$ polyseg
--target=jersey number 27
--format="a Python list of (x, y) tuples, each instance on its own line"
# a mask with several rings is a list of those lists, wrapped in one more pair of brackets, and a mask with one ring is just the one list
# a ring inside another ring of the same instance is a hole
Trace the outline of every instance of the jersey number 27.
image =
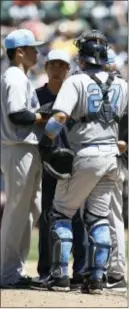
[[(94, 84), (90, 83), (87, 89), (88, 97), (88, 108), (89, 112), (93, 113), (97, 112), (100, 108), (102, 103), (103, 97), (100, 87), (96, 84)], [(113, 85), (112, 85), (109, 90), (109, 100), (111, 103), (112, 109), (115, 111), (118, 101), (119, 96), (120, 94), (121, 86), (117, 84)]]

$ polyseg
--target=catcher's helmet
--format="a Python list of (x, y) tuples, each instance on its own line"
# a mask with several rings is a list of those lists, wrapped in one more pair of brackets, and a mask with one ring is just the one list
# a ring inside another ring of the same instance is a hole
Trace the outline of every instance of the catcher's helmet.
[(83, 31), (82, 35), (77, 38), (74, 42), (75, 46), (79, 49), (79, 57), (83, 58), (86, 62), (91, 64), (98, 65), (103, 65), (107, 63), (107, 51), (108, 43), (106, 38), (100, 31), (96, 30), (89, 30), (84, 32)]

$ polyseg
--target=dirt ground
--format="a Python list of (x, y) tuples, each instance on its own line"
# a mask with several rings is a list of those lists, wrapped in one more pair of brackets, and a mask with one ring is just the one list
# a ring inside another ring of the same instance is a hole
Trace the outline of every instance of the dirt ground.
[[(52, 307), (61, 308), (66, 308), (70, 307), (73, 308), (77, 307), (82, 308), (106, 308), (104, 307), (113, 308), (127, 308), (127, 295), (109, 294), (105, 293), (105, 291), (103, 295), (97, 295), (93, 296), (93, 295), (82, 294), (79, 292), (70, 292), (66, 293), (62, 292), (38, 291), (26, 290), (1, 290), (1, 308), (16, 308), (20, 307), (27, 308), (33, 308), (37, 307), (44, 308), (54, 308)], [(36, 262), (29, 262), (27, 265), (28, 274), (32, 276), (37, 276), (36, 269)], [(71, 264), (69, 271), (71, 274)]]

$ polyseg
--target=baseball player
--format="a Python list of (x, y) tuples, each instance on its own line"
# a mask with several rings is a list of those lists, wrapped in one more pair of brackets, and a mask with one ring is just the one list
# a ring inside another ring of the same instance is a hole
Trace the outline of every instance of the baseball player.
[[(110, 209), (108, 217), (110, 225), (111, 238), (112, 244), (112, 250), (107, 271), (107, 279), (103, 286), (108, 289), (118, 291), (126, 291), (126, 284), (124, 276), (125, 276), (125, 244), (124, 231), (123, 208), (123, 195), (122, 197), (123, 189), (123, 185), (125, 178), (125, 174), (124, 172), (125, 168), (123, 164), (118, 181), (115, 184), (114, 189), (112, 195)], [(119, 124), (119, 142), (120, 146), (121, 154), (121, 160), (125, 156), (126, 146), (126, 141), (127, 143), (126, 137), (124, 133), (127, 129), (128, 125), (128, 120), (126, 119), (127, 115), (126, 110)], [(117, 67), (115, 61), (115, 54), (113, 50), (109, 47), (108, 54), (108, 60), (109, 70), (113, 72), (118, 78), (122, 78), (120, 74), (117, 70)], [(120, 142), (125, 140), (125, 144)], [(122, 144), (124, 148), (121, 148)], [(121, 164), (124, 161), (122, 160)]]
[[(109, 263), (107, 270), (107, 277), (104, 276), (104, 281), (103, 286), (112, 291), (126, 292), (126, 284), (124, 276), (125, 276), (125, 252), (124, 229), (124, 225), (122, 209), (123, 209), (123, 200), (122, 195), (124, 178), (125, 180), (124, 166), (122, 167), (119, 181), (115, 183), (114, 190), (112, 196), (110, 210), (108, 217), (110, 226), (112, 248)], [(86, 253), (84, 249), (85, 248), (86, 236), (83, 230), (83, 217), (80, 221), (80, 214), (78, 211), (78, 217), (74, 224), (74, 228), (75, 232), (74, 237), (74, 252), (73, 277), (71, 281), (71, 288), (77, 288), (81, 286), (86, 269)], [(112, 72), (120, 78), (122, 78), (117, 70), (115, 62), (115, 54), (113, 50), (109, 47), (108, 52), (107, 70)], [(119, 140), (126, 140), (126, 138), (123, 134), (128, 125), (126, 117), (127, 117), (127, 112), (120, 121), (119, 128)], [(78, 258), (78, 246), (81, 250), (80, 256), (83, 256), (84, 263), (82, 263), (82, 258)], [(82, 235), (82, 243), (80, 248), (80, 240), (78, 237), (78, 231), (80, 232), (79, 234)], [(122, 150), (122, 157), (124, 156), (123, 149)], [(80, 264), (82, 266), (79, 268)], [(80, 225), (77, 223), (80, 222)], [(84, 213), (85, 216), (85, 210)]]
[[(37, 280), (37, 285), (41, 283), (42, 288), (46, 283), (48, 276), (49, 278), (50, 264), (51, 266), (49, 247), (49, 232), (51, 228), (51, 219), (49, 215), (51, 209), (55, 191), (57, 180), (53, 177), (43, 168), (42, 185), (42, 211), (39, 222), (39, 256), (38, 265), (37, 269), (40, 277), (34, 280), (35, 286)], [(46, 58), (45, 67), (46, 72), (48, 76), (48, 83), (41, 87), (36, 90), (37, 96), (41, 106), (45, 106), (49, 103), (53, 105), (57, 95), (63, 82), (67, 76), (70, 68), (70, 60), (69, 56), (65, 51), (61, 50), (51, 50), (48, 54)], [(68, 143), (66, 133), (66, 127), (57, 138), (55, 142), (57, 145), (66, 144), (66, 148)], [(40, 151), (42, 151), (42, 143), (40, 143)]]
[(72, 175), (71, 179), (64, 181), (58, 181), (54, 198), (53, 217), (53, 232), (51, 233), (52, 243), (52, 259), (51, 276), (48, 287), (51, 290), (69, 290), (68, 264), (72, 245), (72, 235), (71, 220), (79, 205), (82, 207), (87, 198), (87, 210), (85, 218), (85, 223), (88, 231), (89, 249), (89, 265), (90, 275), (86, 282), (83, 290), (93, 293), (102, 293), (103, 287), (102, 279), (105, 268), (109, 259), (111, 242), (110, 235), (109, 220), (108, 222), (109, 207), (115, 182), (118, 181), (121, 169), (121, 159), (119, 159), (118, 136), (118, 122), (124, 111), (127, 105), (127, 85), (125, 81), (116, 77), (112, 74), (105, 72), (103, 67), (107, 62), (107, 51), (108, 45), (105, 36), (98, 31), (94, 30), (84, 32), (76, 41), (76, 45), (79, 50), (79, 56), (80, 66), (83, 72), (78, 75), (70, 77), (63, 83), (53, 107), (54, 113), (45, 126), (45, 131), (46, 141), (54, 139), (59, 133), (67, 120), (71, 116), (76, 122), (69, 134), (70, 144), (75, 153), (75, 157), (73, 163)]
[[(50, 214), (53, 204), (53, 200), (57, 183), (57, 179), (52, 176), (43, 166), (42, 187), (42, 211), (39, 222), (39, 253), (38, 268), (39, 277), (33, 278), (33, 286), (40, 288), (46, 288), (48, 280), (49, 280), (51, 263), (51, 253), (49, 248), (50, 244), (49, 238), (51, 227), (52, 227)], [(46, 58), (45, 69), (48, 76), (48, 83), (41, 87), (36, 90), (37, 96), (42, 107), (51, 103), (51, 110), (53, 105), (63, 81), (65, 80), (68, 75), (70, 67), (70, 60), (69, 56), (65, 51), (61, 50), (51, 50), (48, 54)], [(80, 227), (80, 220), (78, 217), (78, 210), (72, 221), (73, 232), (73, 252), (74, 250), (74, 243), (76, 250), (76, 245), (74, 239), (75, 234), (75, 239), (78, 245), (78, 249), (76, 253), (78, 256), (75, 261), (80, 270), (80, 257), (82, 265), (82, 259), (85, 260), (84, 250), (82, 245), (83, 237), (82, 231), (84, 227), (82, 223)], [(61, 133), (57, 136), (55, 143), (59, 148), (63, 144), (67, 149), (69, 146), (69, 144), (67, 136), (70, 123), (67, 124), (69, 125), (62, 129)], [(40, 150), (42, 153), (42, 140), (40, 146)], [(72, 125), (72, 118), (70, 121)], [(79, 237), (79, 243), (77, 240)]]
[(5, 191), (7, 200), (4, 211), (1, 228), (1, 285), (5, 288), (19, 288), (29, 286), (31, 279), (26, 274), (24, 267), (29, 252), (32, 227), (37, 221), (40, 214), (41, 192), (40, 188), (41, 174), (41, 168), (40, 157), (37, 145), (42, 133), (42, 127), (43, 119), (40, 113), (35, 112), (40, 106), (36, 95), (27, 77), (27, 73), (30, 68), (36, 64), (37, 52), (36, 46), (43, 44), (43, 42), (36, 42), (34, 37), (31, 31), (24, 29), (19, 30), (15, 30), (8, 35), (5, 40), (5, 46), (7, 55), (10, 61), (10, 66), (3, 75), (1, 85), (1, 93), (2, 97), (1, 102), (1, 169), (4, 175), (5, 185)]

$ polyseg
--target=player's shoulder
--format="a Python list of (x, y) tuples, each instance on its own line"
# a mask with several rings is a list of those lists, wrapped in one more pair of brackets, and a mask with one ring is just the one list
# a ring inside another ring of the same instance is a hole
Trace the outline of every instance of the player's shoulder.
[(116, 75), (115, 74), (114, 79), (115, 83), (119, 84), (121, 87), (127, 89), (127, 85), (128, 87), (127, 81), (123, 78)]
[(96, 73), (96, 75), (102, 80), (104, 81), (102, 82), (106, 81), (109, 75), (109, 73), (103, 70)]
[(3, 79), (8, 83), (8, 82), (13, 84), (14, 83), (20, 82), (22, 81), (26, 82), (27, 80), (27, 78), (23, 71), (17, 67), (13, 66), (11, 67), (9, 67), (5, 72), (3, 75)]
[(111, 77), (112, 75), (113, 79), (112, 83), (115, 84), (119, 85), (123, 88), (126, 88), (127, 87), (127, 83), (118, 72), (113, 72), (111, 73), (103, 71), (102, 73), (101, 71), (98, 75), (98, 77), (101, 77), (101, 79), (103, 82), (107, 82), (106, 81), (110, 75)]
[(77, 72), (75, 75), (74, 73), (67, 78), (66, 81), (68, 83), (72, 83), (76, 85), (80, 84), (83, 80), (88, 81), (89, 80), (89, 76), (83, 72), (81, 71)]

